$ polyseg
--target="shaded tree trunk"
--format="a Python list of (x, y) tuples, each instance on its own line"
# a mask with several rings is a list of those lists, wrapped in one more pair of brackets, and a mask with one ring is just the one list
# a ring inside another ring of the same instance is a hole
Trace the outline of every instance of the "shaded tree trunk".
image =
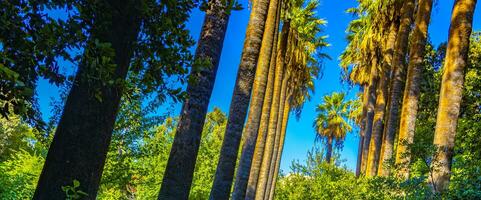
[[(273, 82), (272, 77), (274, 73), (275, 66), (270, 67), (271, 55), (276, 51), (278, 30), (279, 24), (278, 25), (279, 12), (281, 3), (276, 0), (269, 1), (270, 2), (261, 49), (258, 61), (254, 83), (252, 91), (253, 95), (250, 103), (248, 119), (244, 131), (244, 142), (241, 156), (238, 167), (234, 186), (233, 199), (237, 199), (241, 200), (245, 199), (245, 195), (251, 166), (254, 153), (260, 125), (264, 99), (267, 94), (271, 93), (272, 88), (267, 89), (268, 79), (270, 77), (271, 86)], [(261, 138), (265, 137), (262, 134)]]
[(415, 5), (414, 0), (408, 0), (404, 2), (401, 12), (400, 25), (396, 40), (395, 48), (392, 65), (393, 71), (393, 76), (391, 82), (391, 88), (389, 100), (389, 107), (387, 111), (388, 115), (385, 128), (386, 128), (386, 142), (390, 145), (395, 141), (390, 139), (394, 138), (396, 134), (399, 121), (399, 109), (401, 102), (401, 98), (403, 90), (403, 86), (405, 78), (405, 62), (408, 43), (412, 22), (412, 18), (414, 10)]
[(366, 175), (370, 174), (368, 166), (368, 159), (370, 152), (370, 145), (372, 133), (372, 129), (373, 123), (374, 113), (376, 98), (376, 90), (378, 82), (377, 65), (377, 59), (372, 59), (371, 75), (370, 82), (368, 88), (368, 95), (366, 111), (365, 127), (364, 138), (363, 150), (362, 154), (363, 154), (361, 163), (362, 171), (364, 171)]
[[(384, 124), (382, 143), (381, 147), (380, 160), (378, 166), (378, 175), (383, 176), (390, 176), (390, 170), (384, 164), (389, 162), (392, 158), (393, 152), (394, 135), (388, 135), (387, 132), (386, 125)], [(389, 70), (389, 80), (390, 82), (390, 76), (393, 69), (393, 56), (395, 48), (396, 41), (399, 28), (399, 20), (396, 16), (397, 19), (394, 19), (391, 25), (390, 30), (386, 44), (386, 48), (384, 51), (384, 68)], [(386, 96), (386, 102), (388, 103), (385, 108), (386, 112), (390, 108), (389, 103), (390, 99)], [(389, 113), (384, 112), (384, 121), (388, 121)], [(386, 95), (389, 95), (389, 88), (387, 88)], [(388, 82), (384, 83), (389, 86), (389, 82)]]
[(329, 136), (328, 139), (326, 147), (327, 147), (326, 156), (326, 162), (330, 164), (331, 162), (332, 155), (332, 151), (333, 147), (332, 148), (333, 142), (333, 137), (331, 136)]
[(288, 97), (285, 106), (282, 119), (281, 135), (280, 140), (279, 148), (278, 152), (276, 156), (275, 163), (274, 172), (271, 186), (270, 187), (269, 197), (266, 199), (270, 200), (274, 199), (274, 194), (277, 181), (277, 176), (278, 178), (279, 171), (284, 145), (286, 134), (287, 125), (290, 111), (290, 105), (289, 101), (290, 97)]
[(434, 138), (434, 143), (437, 147), (437, 151), (433, 159), (431, 166), (433, 169), (431, 184), (435, 192), (443, 192), (448, 189), (453, 155), (455, 135), (462, 97), (463, 86), (464, 82), (464, 72), (465, 68), (468, 63), (468, 57), (470, 38), (472, 27), (473, 16), (477, 0), (456, 0), (454, 4), (449, 32), (448, 46), (444, 66), (441, 87), (438, 111), (436, 127)]
[(288, 84), (289, 80), (284, 80), (281, 91), (281, 97), (280, 101), (279, 108), (278, 118), (274, 145), (272, 153), (271, 161), (269, 163), (269, 173), (268, 178), (266, 184), (266, 190), (264, 195), (264, 199), (268, 199), (269, 195), (270, 195), (273, 178), (276, 175), (274, 174), (277, 158), (277, 154), (279, 154), (279, 147), (282, 136), (282, 125), (284, 117), (285, 107), (287, 96)]
[(243, 51), (232, 98), (230, 106), (229, 115), (224, 138), (217, 167), (213, 185), (210, 195), (210, 199), (219, 199), (223, 200), (229, 198), (237, 159), (238, 152), (251, 95), (257, 63), (260, 51), (269, 4), (269, 0), (259, 0), (253, 2), (251, 14), (246, 33)]
[(401, 116), (399, 137), (397, 147), (397, 156), (401, 159), (397, 162), (401, 164), (399, 171), (399, 175), (405, 179), (409, 178), (409, 170), (408, 166), (411, 160), (410, 152), (408, 146), (413, 143), (415, 130), (415, 126), (417, 114), (419, 96), (424, 55), (431, 12), (433, 1), (431, 0), (419, 0), (419, 4), (412, 37), (413, 37), (410, 49), (410, 61), (409, 61), (407, 77), (403, 100)]
[(383, 127), (383, 123), (387, 98), (388, 86), (389, 80), (390, 70), (384, 68), (382, 73), (380, 75), (380, 79), (377, 90), (376, 104), (375, 107), (372, 131), (370, 146), (370, 153), (368, 157), (368, 166), (369, 176), (376, 176), (378, 168), (381, 148), (382, 140)]
[(196, 51), (195, 59), (210, 60), (210, 66), (204, 66), (200, 72), (192, 72), (191, 75), (196, 82), (188, 85), (187, 90), (188, 97), (183, 104), (181, 114), (165, 172), (158, 199), (187, 199), (191, 186), (200, 143), (201, 136), (207, 111), (215, 80), (229, 19), (225, 6), (221, 0), (211, 0), (209, 3), (209, 8), (206, 13), (201, 34)]
[(356, 170), (356, 177), (359, 177), (361, 173), (362, 175), (364, 172), (362, 166), (363, 149), (364, 138), (365, 132), (365, 122), (367, 111), (367, 103), (369, 95), (368, 89), (366, 85), (364, 85), (363, 88), (363, 98), (362, 105), (363, 105), (361, 118), (360, 125), (360, 133), (359, 131), (360, 138), (358, 148), (358, 154)]
[[(115, 54), (111, 62), (106, 65), (99, 65), (89, 64), (93, 60), (107, 55), (98, 55), (98, 57), (90, 57), (94, 54), (86, 50), (84, 57), (79, 66), (73, 85), (69, 94), (61, 117), (47, 155), (45, 164), (41, 173), (33, 199), (66, 199), (62, 186), (72, 186), (75, 179), (80, 182), (79, 190), (89, 194), (82, 199), (95, 199), (113, 130), (123, 91), (121, 84), (106, 84), (110, 81), (125, 80), (133, 53), (135, 43), (140, 27), (140, 12), (135, 8), (139, 5), (124, 1), (109, 1), (102, 4), (99, 10), (106, 9), (112, 11), (108, 13), (97, 13), (90, 34), (91, 39), (88, 43), (88, 49), (96, 51), (95, 41), (102, 43), (109, 43)], [(106, 74), (110, 75), (100, 79), (89, 78), (101, 73)], [(116, 65), (110, 72), (110, 64)]]

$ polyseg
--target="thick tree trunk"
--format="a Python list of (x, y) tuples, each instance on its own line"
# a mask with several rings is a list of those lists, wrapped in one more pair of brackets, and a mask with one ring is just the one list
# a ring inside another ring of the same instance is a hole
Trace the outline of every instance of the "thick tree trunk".
[(224, 140), (222, 146), (212, 189), (210, 195), (210, 199), (217, 200), (215, 199), (223, 200), (229, 198), (237, 159), (238, 152), (251, 95), (251, 90), (253, 85), (256, 68), (261, 46), (265, 23), (267, 15), (269, 2), (268, 0), (253, 1), (249, 24), (247, 28), (243, 51), (236, 82), (230, 106), (229, 115)]
[[(378, 175), (383, 176), (389, 176), (390, 170), (383, 165), (388, 162), (392, 159), (393, 151), (394, 135), (386, 135), (387, 131), (384, 124), (382, 143), (381, 147), (380, 160), (378, 166)], [(399, 27), (399, 19), (394, 19), (391, 25), (390, 30), (386, 44), (386, 47), (384, 51), (384, 69), (389, 70), (389, 80), (390, 82), (390, 76), (393, 69), (392, 65), (395, 46), (397, 36)], [(389, 113), (384, 112), (384, 121), (388, 120)], [(390, 106), (387, 104), (384, 110), (388, 110)], [(386, 89), (386, 96), (389, 92), (389, 88)], [(385, 102), (389, 102), (389, 98), (387, 98)], [(389, 86), (389, 82), (388, 82), (384, 83)]]
[[(282, 53), (285, 56), (287, 41), (287, 35), (281, 35), (279, 46), (275, 45), (276, 49), (273, 53), (271, 57), (270, 70), (269, 75), (268, 86), (264, 101), (258, 136), (254, 152), (254, 156), (251, 165), (248, 182), (246, 190), (245, 198), (250, 200), (255, 198), (255, 196), (258, 178), (259, 175), (267, 138), (269, 121), (270, 113), (272, 108), (272, 104), (274, 92), (274, 85), (277, 67), (277, 56)], [(277, 20), (280, 21), (280, 14)], [(288, 34), (285, 31), (281, 34)], [(277, 44), (277, 38), (276, 41)]]
[(370, 146), (370, 153), (368, 159), (369, 176), (376, 176), (378, 168), (380, 156), (382, 140), (383, 126), (387, 96), (390, 71), (389, 69), (383, 69), (377, 89), (376, 105), (375, 107), (372, 131)]
[(333, 147), (332, 148), (333, 142), (333, 137), (331, 136), (329, 136), (328, 139), (326, 146), (327, 147), (326, 156), (326, 162), (330, 164), (331, 162), (332, 155), (332, 151)]
[(264, 195), (264, 199), (266, 199), (269, 197), (270, 189), (271, 188), (274, 175), (275, 167), (277, 159), (277, 155), (279, 152), (279, 147), (282, 136), (282, 126), (285, 109), (286, 99), (287, 101), (287, 96), (288, 84), (289, 80), (284, 80), (281, 91), (281, 96), (279, 108), (278, 118), (274, 145), (272, 153), (271, 161), (269, 162), (270, 166), (269, 169), (269, 173), (267, 181), (266, 190)]
[(275, 65), (270, 69), (271, 54), (276, 51), (278, 30), (279, 25), (278, 20), (279, 12), (281, 3), (276, 0), (271, 0), (269, 6), (268, 15), (267, 17), (264, 34), (262, 41), (261, 51), (259, 57), (252, 93), (253, 93), (249, 109), (249, 113), (245, 129), (244, 130), (244, 142), (241, 156), (238, 167), (234, 186), (233, 199), (244, 200), (245, 196), (250, 170), (254, 153), (260, 125), (264, 99), (267, 94), (271, 93), (272, 87), (268, 91), (266, 87), (267, 87), (269, 75), (271, 75), (270, 80), (273, 83), (272, 77), (274, 73)]
[(369, 175), (370, 171), (368, 167), (368, 159), (370, 152), (370, 145), (372, 133), (372, 130), (374, 114), (376, 98), (376, 91), (377, 85), (379, 81), (377, 71), (377, 60), (373, 58), (372, 63), (371, 75), (370, 82), (368, 88), (368, 98), (366, 111), (365, 128), (364, 136), (363, 153), (361, 165), (362, 169), (365, 173), (365, 175)]
[(414, 10), (415, 5), (414, 0), (405, 1), (401, 10), (401, 14), (400, 25), (396, 40), (395, 48), (392, 67), (393, 69), (393, 76), (391, 82), (391, 87), (389, 100), (390, 100), (389, 104), (387, 120), (385, 128), (386, 128), (386, 139), (390, 143), (395, 141), (390, 139), (395, 137), (399, 121), (399, 109), (401, 102), (402, 98), (403, 86), (405, 78), (405, 62), (408, 43), (412, 22), (412, 18)]
[(278, 90), (277, 100), (275, 95), (272, 105), (272, 109), (270, 118), (269, 123), (269, 127), (267, 139), (264, 153), (259, 174), (255, 197), (256, 200), (261, 200), (265, 198), (267, 190), (267, 186), (270, 174), (271, 164), (276, 140), (279, 136), (277, 135), (278, 125), (279, 120), (283, 120), (279, 117), (281, 117), (281, 113), (283, 109), (281, 106), (283, 95), (284, 87), (287, 83), (289, 78), (287, 70), (283, 76), (282, 84), (278, 85), (280, 87), (273, 87)]
[[(65, 192), (61, 190), (63, 186), (72, 186), (74, 180), (80, 181), (80, 185), (78, 189), (88, 194), (84, 199), (95, 199), (97, 192), (110, 141), (122, 94), (122, 87), (118, 84), (105, 84), (112, 80), (125, 80), (133, 53), (134, 46), (140, 27), (140, 13), (135, 8), (136, 4), (124, 1), (114, 2), (110, 1), (104, 3), (105, 9), (112, 11), (108, 14), (99, 14), (96, 18), (91, 32), (90, 37), (102, 43), (110, 43), (115, 55), (113, 59), (114, 68), (111, 75), (101, 80), (88, 78), (100, 73), (105, 74), (109, 67), (100, 65), (95, 66), (87, 64), (94, 58), (85, 56), (79, 67), (74, 83), (68, 97), (47, 156), (33, 199), (46, 200), (59, 199), (66, 199)], [(93, 45), (93, 41), (87, 45)]]
[(286, 132), (288, 121), (290, 110), (290, 105), (289, 101), (290, 97), (288, 97), (286, 101), (282, 119), (281, 135), (280, 140), (279, 149), (277, 155), (276, 155), (274, 172), (271, 186), (270, 187), (269, 197), (266, 199), (270, 200), (274, 199), (275, 186), (276, 186), (278, 174), (279, 174), (279, 170), (282, 156), (286, 134)]
[(438, 148), (431, 165), (433, 169), (431, 184), (435, 192), (444, 192), (448, 187), (451, 171), (455, 136), (461, 101), (464, 81), (464, 72), (465, 68), (468, 63), (468, 57), (470, 38), (472, 27), (473, 15), (477, 0), (456, 0), (454, 4), (451, 20), (448, 43), (442, 80), (440, 95), (436, 127), (434, 139), (434, 144)]
[(399, 175), (406, 179), (409, 177), (409, 170), (408, 166), (411, 160), (411, 156), (408, 147), (414, 140), (415, 126), (417, 114), (418, 104), (423, 63), (427, 35), (433, 1), (431, 0), (419, 0), (419, 2), (415, 25), (412, 36), (413, 37), (410, 49), (410, 61), (409, 61), (407, 77), (403, 100), (401, 116), (399, 137), (397, 147), (397, 156), (401, 159), (397, 162), (401, 164), (399, 171)]
[(213, 0), (209, 2), (209, 8), (206, 13), (202, 30), (195, 56), (196, 59), (210, 60), (210, 66), (206, 66), (199, 72), (192, 73), (191, 76), (195, 77), (196, 83), (188, 85), (187, 90), (188, 98), (184, 102), (175, 136), (159, 194), (159, 199), (187, 199), (189, 194), (202, 132), (210, 98), (212, 93), (226, 32), (229, 19), (225, 6), (221, 0)]

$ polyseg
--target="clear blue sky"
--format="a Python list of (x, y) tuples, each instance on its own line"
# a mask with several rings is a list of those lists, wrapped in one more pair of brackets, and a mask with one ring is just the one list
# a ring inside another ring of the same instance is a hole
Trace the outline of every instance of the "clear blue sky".
[[(293, 160), (298, 159), (302, 161), (306, 156), (307, 151), (314, 146), (315, 133), (312, 127), (312, 122), (315, 116), (315, 106), (321, 102), (321, 97), (334, 91), (344, 91), (350, 93), (349, 97), (353, 98), (358, 89), (349, 89), (346, 85), (342, 85), (340, 81), (339, 56), (346, 45), (345, 30), (352, 16), (345, 13), (345, 9), (356, 6), (356, 0), (321, 0), (321, 4), (317, 14), (328, 21), (324, 34), (329, 36), (328, 41), (332, 46), (323, 50), (334, 59), (325, 62), (324, 76), (315, 82), (316, 92), (311, 101), (305, 104), (301, 117), (299, 121), (292, 115), (289, 120), (285, 145), (282, 158), (281, 169), (286, 172)], [(224, 112), (228, 112), (233, 89), (240, 60), (246, 28), (249, 18), (249, 9), (232, 13), (226, 36), (216, 82), (208, 110), (217, 107), (221, 108)], [(431, 41), (436, 45), (447, 40), (451, 11), (454, 0), (435, 0), (435, 7), (433, 11), (431, 24), (429, 28)], [(45, 118), (49, 117), (52, 99), (58, 99), (58, 89), (45, 81), (41, 80), (37, 92), (39, 96), (41, 112)], [(351, 170), (355, 169), (359, 137), (354, 133), (347, 135), (341, 154), (341, 158), (347, 161), (343, 163)], [(198, 10), (193, 10), (188, 26), (195, 41), (199, 37), (204, 14)], [(474, 19), (474, 30), (481, 31), (481, 3), (478, 3)], [(174, 106), (176, 116), (180, 111), (180, 103)], [(246, 8), (247, 0), (239, 0)], [(70, 71), (69, 67), (65, 67), (65, 71)]]

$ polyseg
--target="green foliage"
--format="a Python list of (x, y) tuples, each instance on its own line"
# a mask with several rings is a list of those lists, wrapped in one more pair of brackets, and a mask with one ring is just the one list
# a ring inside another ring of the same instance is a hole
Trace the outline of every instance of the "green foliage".
[(87, 197), (88, 195), (88, 194), (80, 190), (79, 191), (80, 183), (78, 180), (73, 180), (73, 184), (71, 187), (70, 185), (66, 186), (62, 186), (62, 191), (64, 191), (66, 196), (66, 200), (75, 200)]
[(356, 178), (354, 173), (342, 167), (326, 163), (322, 157), (322, 152), (315, 150), (308, 153), (307, 161), (302, 164), (298, 162), (294, 162), (291, 166), (292, 173), (286, 175), (282, 174), (277, 184), (275, 199), (355, 199), (423, 199), (429, 195), (430, 191), (426, 183), (422, 180), (414, 179), (402, 182), (390, 177), (371, 177), (373, 178), (364, 177)]

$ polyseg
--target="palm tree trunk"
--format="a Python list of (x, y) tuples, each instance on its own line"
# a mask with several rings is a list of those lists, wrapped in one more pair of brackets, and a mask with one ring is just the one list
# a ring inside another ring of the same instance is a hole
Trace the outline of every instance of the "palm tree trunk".
[(364, 136), (360, 135), (360, 137), (358, 147), (358, 151), (356, 167), (356, 177), (359, 177), (361, 173), (361, 168), (362, 152), (362, 148), (363, 150), (362, 145), (363, 147)]
[[(283, 76), (282, 84), (276, 86), (274, 82), (274, 98), (272, 102), (271, 115), (269, 118), (269, 130), (267, 136), (266, 145), (264, 151), (264, 156), (262, 157), (262, 161), (261, 168), (259, 172), (259, 179), (257, 183), (257, 187), (255, 197), (255, 199), (264, 199), (266, 193), (267, 187), (267, 183), (269, 178), (273, 153), (276, 140), (277, 136), (278, 125), (278, 121), (281, 120), (280, 118), (281, 106), (281, 102), (283, 95), (283, 89), (287, 84), (289, 78), (286, 70)], [(284, 69), (284, 60), (280, 62), (280, 60), (277, 61), (281, 64)], [(278, 92), (275, 92), (277, 88)]]
[(269, 4), (268, 0), (253, 1), (249, 24), (247, 28), (243, 51), (230, 108), (228, 121), (219, 159), (212, 189), (210, 195), (210, 199), (228, 199), (230, 195), (240, 142), (250, 100), (251, 94), (251, 90), (253, 85), (256, 67), (260, 51), (261, 45)]
[(241, 156), (238, 167), (234, 186), (233, 199), (237, 199), (241, 200), (245, 199), (245, 194), (249, 177), (250, 170), (257, 139), (261, 120), (262, 108), (265, 96), (271, 92), (272, 88), (268, 91), (266, 87), (267, 87), (269, 75), (271, 75), (271, 80), (274, 72), (270, 69), (271, 55), (276, 49), (278, 30), (278, 19), (281, 2), (274, 0), (270, 1), (264, 34), (262, 41), (261, 52), (259, 56), (257, 69), (252, 92), (253, 94), (250, 104), (249, 113), (245, 129), (244, 136), (245, 137)]
[(363, 105), (361, 118), (360, 127), (360, 133), (359, 131), (360, 138), (358, 148), (358, 154), (356, 170), (356, 177), (358, 177), (365, 172), (362, 167), (363, 147), (365, 136), (365, 124), (367, 112), (367, 103), (369, 95), (368, 89), (366, 85), (364, 85), (363, 88), (363, 101), (362, 105)]
[(279, 173), (279, 169), (283, 151), (286, 133), (286, 131), (290, 110), (290, 106), (289, 102), (290, 96), (289, 94), (286, 101), (282, 119), (281, 135), (280, 140), (279, 149), (277, 155), (276, 155), (274, 172), (271, 186), (270, 187), (269, 198), (266, 199), (271, 200), (274, 198), (275, 187), (277, 182), (277, 178)]
[(187, 199), (189, 194), (190, 188), (192, 182), (195, 165), (204, 123), (215, 80), (229, 19), (225, 6), (221, 0), (213, 0), (208, 2), (209, 8), (206, 13), (202, 30), (195, 56), (196, 59), (210, 60), (211, 66), (203, 67), (199, 73), (192, 73), (191, 76), (195, 77), (196, 83), (188, 85), (187, 90), (188, 97), (183, 104), (181, 114), (165, 172), (159, 195), (159, 199), (172, 199), (176, 198), (183, 199)]
[(100, 73), (105, 74), (109, 67), (102, 65), (89, 65), (89, 60), (98, 58), (103, 55), (94, 58), (85, 56), (80, 65), (73, 85), (66, 102), (63, 112), (47, 155), (45, 164), (41, 173), (33, 199), (65, 199), (65, 192), (61, 190), (63, 186), (72, 185), (74, 180), (79, 181), (81, 186), (77, 189), (89, 194), (85, 199), (95, 199), (113, 130), (123, 90), (119, 84), (105, 84), (110, 80), (125, 80), (133, 53), (135, 43), (140, 27), (140, 13), (136, 8), (137, 4), (123, 2), (109, 2), (102, 5), (102, 9), (106, 9), (111, 11), (108, 16), (99, 14), (95, 20), (90, 33), (91, 41), (88, 42), (89, 48), (96, 48), (94, 40), (104, 43), (109, 43), (115, 54), (112, 61), (107, 64), (114, 64), (115, 68), (111, 70), (111, 75), (101, 80), (89, 78)]
[(329, 136), (328, 139), (326, 147), (327, 147), (326, 158), (326, 162), (330, 164), (331, 162), (332, 153), (333, 137), (331, 136)]
[(413, 36), (410, 52), (410, 61), (408, 67), (408, 71), (405, 91), (404, 94), (401, 116), (399, 138), (397, 146), (397, 157), (400, 158), (397, 163), (400, 163), (399, 175), (406, 179), (409, 177), (409, 170), (408, 166), (411, 160), (411, 156), (407, 145), (412, 144), (414, 139), (415, 127), (418, 104), (420, 89), (420, 84), (426, 41), (432, 6), (432, 0), (420, 0), (419, 3), (418, 10), (415, 22), (415, 27), (413, 31)]
[(376, 176), (378, 168), (382, 141), (383, 125), (383, 120), (385, 113), (386, 102), (390, 71), (389, 69), (383, 69), (383, 73), (381, 75), (377, 90), (376, 104), (374, 114), (373, 125), (370, 146), (370, 153), (368, 157), (368, 166), (369, 176)]
[(373, 123), (374, 113), (376, 98), (376, 90), (378, 82), (377, 65), (377, 59), (374, 58), (372, 61), (371, 72), (371, 76), (369, 85), (368, 90), (368, 98), (366, 111), (365, 130), (364, 137), (363, 152), (361, 166), (366, 175), (370, 175), (370, 171), (368, 167), (368, 159), (370, 152), (370, 145), (372, 133), (372, 129)]
[(472, 28), (473, 15), (477, 0), (456, 0), (454, 6), (451, 19), (451, 23), (449, 32), (449, 36), (441, 87), (439, 104), (436, 127), (434, 139), (434, 143), (437, 147), (437, 151), (433, 159), (431, 166), (433, 169), (431, 184), (435, 192), (444, 192), (448, 187), (451, 171), (455, 136), (461, 101), (464, 81), (464, 71), (468, 61), (469, 45)]
[[(271, 60), (268, 82), (268, 85), (264, 101), (258, 136), (251, 165), (247, 186), (245, 194), (245, 199), (254, 199), (259, 174), (267, 137), (269, 116), (270, 116), (272, 100), (273, 98), (274, 82), (276, 67), (277, 50), (272, 53)], [(278, 49), (276, 44), (274, 49)]]
[(403, 84), (405, 77), (405, 61), (408, 44), (409, 36), (412, 23), (412, 18), (414, 10), (414, 0), (405, 1), (401, 10), (401, 14), (400, 25), (396, 40), (395, 48), (392, 67), (393, 69), (393, 76), (391, 82), (390, 100), (389, 104), (387, 120), (385, 128), (386, 128), (386, 141), (390, 146), (395, 141), (390, 139), (395, 137), (399, 120), (399, 108), (401, 103), (401, 99), (403, 88)]
[[(392, 159), (393, 151), (394, 135), (387, 135), (387, 130), (384, 126), (383, 132), (382, 143), (381, 147), (380, 160), (378, 166), (378, 175), (383, 176), (390, 176), (390, 170), (383, 165), (388, 162)], [(384, 68), (390, 71), (389, 76), (390, 80), (390, 74), (393, 70), (392, 63), (393, 65), (393, 56), (395, 48), (396, 41), (399, 28), (399, 19), (394, 19), (391, 25), (390, 30), (386, 44), (386, 48), (384, 52)], [(390, 113), (384, 112), (384, 121), (387, 121)], [(385, 106), (385, 110), (388, 110), (390, 108), (389, 103)], [(385, 93), (388, 94), (389, 92), (389, 87)], [(389, 102), (389, 98), (385, 100), (388, 100), (385, 102)], [(384, 84), (389, 85), (389, 83), (387, 82)]]
[(276, 132), (275, 137), (275, 141), (272, 153), (271, 161), (268, 163), (270, 164), (268, 177), (267, 182), (266, 190), (264, 195), (264, 199), (266, 199), (269, 197), (270, 189), (271, 188), (274, 175), (275, 167), (277, 159), (277, 154), (279, 154), (279, 148), (280, 142), (282, 135), (282, 128), (283, 118), (285, 110), (285, 105), (287, 102), (287, 96), (288, 84), (287, 84), (289, 80), (284, 80), (281, 91), (281, 96), (279, 108), (278, 118)]

